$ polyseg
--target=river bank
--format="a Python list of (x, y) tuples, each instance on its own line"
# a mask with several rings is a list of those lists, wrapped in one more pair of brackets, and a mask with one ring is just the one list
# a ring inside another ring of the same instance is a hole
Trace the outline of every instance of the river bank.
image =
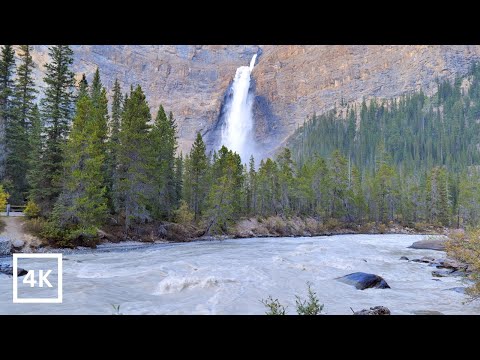
[[(449, 229), (425, 224), (416, 224), (410, 228), (397, 223), (381, 224), (372, 223), (356, 224), (345, 224), (335, 220), (330, 220), (323, 222), (313, 218), (305, 218), (295, 217), (285, 218), (278, 216), (263, 218), (258, 217), (239, 220), (236, 224), (230, 226), (224, 234), (205, 235), (202, 227), (191, 224), (163, 223), (151, 223), (140, 226), (133, 232), (125, 234), (123, 227), (118, 225), (107, 226), (98, 231), (98, 241), (93, 248), (103, 248), (108, 245), (123, 244), (127, 247), (151, 244), (161, 244), (216, 240), (250, 238), (301, 237), (366, 234), (444, 235), (448, 233)], [(0, 235), (5, 240), (10, 239), (11, 245), (11, 252), (58, 252), (61, 248), (44, 240), (40, 240), (34, 233), (39, 231), (35, 226), (35, 220), (28, 220), (24, 218), (8, 218), (7, 232)], [(75, 246), (75, 248), (62, 248), (68, 252), (86, 248), (81, 246)]]

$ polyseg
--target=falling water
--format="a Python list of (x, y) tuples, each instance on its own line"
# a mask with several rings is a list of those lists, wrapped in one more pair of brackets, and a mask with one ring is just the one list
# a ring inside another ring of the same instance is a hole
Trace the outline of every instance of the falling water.
[(252, 134), (253, 124), (252, 110), (253, 98), (249, 93), (251, 74), (255, 64), (257, 53), (252, 58), (249, 66), (242, 66), (237, 69), (234, 80), (231, 87), (232, 96), (230, 100), (226, 105), (227, 109), (224, 128), (222, 130), (222, 145), (238, 153), (241, 157), (243, 162), (247, 162), (249, 158), (254, 152), (255, 145)]

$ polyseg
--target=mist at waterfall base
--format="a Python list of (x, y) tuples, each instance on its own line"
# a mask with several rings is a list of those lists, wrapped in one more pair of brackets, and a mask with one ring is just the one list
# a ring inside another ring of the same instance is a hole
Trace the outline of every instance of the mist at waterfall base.
[(222, 128), (220, 146), (224, 145), (229, 149), (239, 154), (243, 163), (247, 163), (252, 155), (257, 159), (257, 145), (253, 137), (254, 122), (252, 110), (254, 95), (250, 90), (251, 79), (251, 75), (258, 54), (254, 54), (250, 62), (250, 66), (242, 66), (237, 69), (233, 82), (229, 90), (230, 94), (225, 104), (225, 121)]

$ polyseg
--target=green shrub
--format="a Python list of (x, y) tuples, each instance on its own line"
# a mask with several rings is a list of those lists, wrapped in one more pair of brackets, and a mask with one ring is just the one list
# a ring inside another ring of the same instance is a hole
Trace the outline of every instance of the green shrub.
[(188, 205), (185, 200), (181, 200), (180, 206), (179, 207), (175, 212), (175, 219), (177, 223), (182, 224), (190, 224), (193, 222), (195, 214), (190, 210)]
[(266, 315), (286, 315), (286, 308), (281, 304), (280, 303), (278, 299), (274, 299), (270, 296), (265, 300), (261, 300), (262, 303), (266, 306), (268, 310), (267, 309)]
[(331, 231), (339, 229), (341, 229), (343, 225), (339, 220), (334, 218), (330, 218), (325, 221), (323, 225), (324, 229), (328, 230), (326, 231)]
[(41, 210), (40, 208), (34, 201), (30, 200), (29, 200), (24, 211), (24, 213), (29, 219), (38, 218), (40, 214)]
[(324, 305), (320, 303), (317, 297), (315, 292), (311, 288), (311, 283), (307, 282), (308, 292), (308, 296), (307, 300), (303, 300), (298, 296), (296, 296), (296, 308), (298, 315), (316, 315), (320, 314), (323, 309)]
[(23, 227), (26, 232), (38, 237), (41, 237), (45, 227), (46, 223), (46, 221), (42, 218), (33, 218), (24, 222), (24, 226)]
[[(311, 283), (307, 281), (308, 293), (308, 297), (306, 300), (302, 300), (299, 296), (295, 295), (296, 301), (296, 310), (298, 315), (320, 315), (325, 305), (320, 304), (315, 292), (311, 288)], [(266, 315), (286, 315), (286, 307), (281, 304), (278, 299), (274, 299), (270, 296), (265, 300), (260, 300), (267, 308)]]

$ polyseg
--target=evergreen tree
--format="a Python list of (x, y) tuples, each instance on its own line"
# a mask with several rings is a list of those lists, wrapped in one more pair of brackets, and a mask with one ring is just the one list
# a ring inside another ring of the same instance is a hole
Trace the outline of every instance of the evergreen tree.
[(34, 65), (30, 52), (30, 45), (21, 45), (19, 55), (21, 61), (19, 66), (17, 72), (11, 121), (7, 128), (7, 136), (10, 150), (7, 160), (7, 170), (8, 176), (12, 183), (11, 197), (11, 201), (15, 203), (23, 203), (27, 194), (28, 188), (26, 175), (28, 171), (28, 164), (25, 160), (28, 156), (31, 150), (29, 140), (29, 133), (32, 123), (32, 115), (35, 104), (36, 91), (32, 73)]
[(12, 45), (3, 45), (0, 56), (0, 182), (5, 180), (4, 178), (9, 175), (6, 173), (7, 159), (10, 153), (8, 135), (7, 133), (10, 122), (12, 118), (14, 86), (15, 61), (14, 57), (15, 53)]
[(156, 214), (159, 218), (166, 219), (171, 219), (173, 214), (173, 210), (177, 208), (179, 200), (175, 186), (175, 155), (177, 147), (176, 126), (172, 113), (167, 116), (161, 104), (150, 136), (154, 153), (155, 165), (154, 177), (157, 185), (158, 200), (156, 206)]
[(88, 81), (87, 81), (85, 73), (83, 73), (82, 76), (81, 80), (79, 81), (78, 88), (78, 93), (77, 100), (83, 97), (84, 96), (88, 95), (89, 91), (89, 88)]
[(185, 189), (188, 189), (185, 198), (194, 214), (194, 219), (197, 223), (204, 211), (206, 196), (208, 192), (208, 184), (207, 179), (209, 164), (206, 152), (206, 147), (203, 141), (201, 134), (197, 133), (196, 138), (193, 144), (188, 158), (185, 162)]
[(213, 232), (217, 233), (226, 232), (229, 226), (239, 215), (241, 207), (241, 188), (243, 181), (242, 171), (243, 167), (241, 161), (240, 156), (223, 146), (218, 153), (218, 157), (212, 165), (213, 174), (212, 184), (209, 192), (208, 205), (206, 234)]
[(40, 188), (34, 191), (40, 196), (35, 200), (42, 208), (48, 212), (53, 206), (62, 188), (64, 152), (65, 145), (73, 112), (73, 102), (74, 75), (70, 68), (73, 62), (73, 53), (68, 45), (56, 45), (49, 48), (50, 63), (46, 64), (46, 74), (44, 78), (45, 86), (45, 95), (41, 102), (43, 120), (47, 133), (44, 153), (42, 157), (42, 182)]
[(93, 101), (85, 92), (77, 100), (76, 114), (73, 120), (73, 125), (65, 149), (65, 179), (62, 192), (54, 208), (55, 219), (61, 228), (73, 230), (74, 237), (89, 235), (95, 236), (97, 227), (102, 225), (107, 213), (107, 205), (103, 166), (105, 158), (104, 145), (104, 126), (96, 114), (98, 110), (95, 106)]
[(109, 135), (107, 145), (108, 152), (107, 163), (108, 170), (107, 179), (107, 192), (109, 199), (109, 206), (112, 212), (119, 212), (119, 204), (115, 203), (114, 199), (116, 198), (114, 194), (117, 190), (114, 186), (114, 184), (118, 184), (118, 153), (119, 135), (121, 124), (121, 120), (123, 105), (123, 98), (118, 80), (116, 78), (113, 89), (113, 95), (110, 120), (109, 125)]
[(35, 202), (42, 197), (43, 170), (42, 166), (43, 164), (43, 152), (44, 136), (43, 138), (44, 128), (41, 119), (40, 112), (37, 105), (33, 106), (31, 120), (31, 126), (29, 132), (29, 137), (30, 151), (27, 157), (28, 172), (27, 173), (27, 181), (30, 187), (29, 195), (29, 199), (35, 201)]
[(118, 185), (114, 186), (119, 190), (114, 193), (115, 199), (115, 203), (119, 205), (120, 211), (125, 221), (125, 229), (127, 233), (136, 224), (148, 221), (151, 217), (148, 210), (151, 200), (155, 193), (153, 192), (152, 175), (154, 165), (152, 152), (154, 151), (150, 142), (149, 123), (151, 116), (145, 96), (140, 86), (137, 86), (126, 100), (122, 114), (121, 129), (119, 133), (118, 161), (119, 167), (119, 172)]

